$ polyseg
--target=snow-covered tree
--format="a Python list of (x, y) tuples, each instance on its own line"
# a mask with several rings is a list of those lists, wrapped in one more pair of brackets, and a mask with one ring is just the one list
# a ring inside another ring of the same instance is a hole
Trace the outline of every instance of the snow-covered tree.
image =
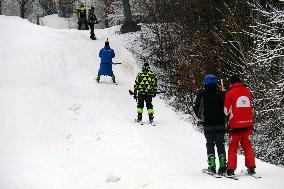
[(131, 9), (129, 0), (122, 0), (123, 8), (124, 17), (124, 21), (121, 27), (121, 30), (120, 28), (121, 33), (134, 32), (139, 31), (141, 30), (141, 26), (138, 25), (133, 21)]
[(26, 18), (26, 13), (31, 7), (33, 3), (35, 3), (36, 0), (17, 0), (18, 4), (19, 2), (20, 10), (20, 17), (22, 18)]
[(255, 47), (249, 52), (250, 60), (247, 66), (251, 74), (247, 78), (247, 83), (251, 86), (255, 98), (254, 102), (255, 106), (257, 125), (258, 140), (256, 140), (259, 149), (257, 152), (260, 158), (275, 164), (284, 164), (284, 151), (283, 147), (284, 143), (284, 123), (283, 119), (284, 105), (284, 49), (284, 34), (283, 30), (284, 26), (284, 11), (272, 6), (265, 8), (260, 6), (254, 5), (254, 9), (257, 13), (258, 17), (252, 26), (253, 32), (249, 32), (248, 34), (255, 39)]
[[(224, 75), (239, 74), (252, 91), (255, 114), (255, 127), (254, 144), (257, 157), (269, 162), (280, 165), (284, 165), (284, 152), (283, 148), (284, 142), (284, 124), (283, 120), (284, 102), (284, 77), (283, 73), (284, 69), (284, 41), (283, 43), (284, 35), (283, 31), (284, 21), (284, 11), (280, 9), (265, 3), (259, 4), (253, 2), (240, 7), (233, 8), (227, 5), (227, 10), (225, 14), (224, 25), (223, 31), (219, 32), (218, 36), (223, 48), (223, 57), (222, 71)], [(240, 8), (244, 12), (248, 7), (251, 13), (247, 13), (246, 19), (239, 20), (240, 16)]]

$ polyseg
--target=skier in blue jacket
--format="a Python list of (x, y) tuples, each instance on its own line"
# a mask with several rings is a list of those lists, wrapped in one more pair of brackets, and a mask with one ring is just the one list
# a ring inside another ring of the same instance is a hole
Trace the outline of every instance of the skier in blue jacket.
[(98, 83), (100, 80), (100, 76), (102, 75), (107, 76), (111, 76), (112, 78), (113, 83), (116, 83), (114, 73), (113, 75), (112, 66), (112, 60), (115, 56), (114, 50), (110, 48), (108, 40), (105, 43), (105, 44), (104, 48), (101, 49), (99, 53), (99, 57), (101, 58), (100, 68), (98, 72), (97, 81)]

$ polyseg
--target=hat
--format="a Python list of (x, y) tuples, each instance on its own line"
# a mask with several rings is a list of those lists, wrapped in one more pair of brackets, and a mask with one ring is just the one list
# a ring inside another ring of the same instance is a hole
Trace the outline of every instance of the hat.
[(239, 75), (234, 75), (230, 77), (230, 84), (233, 84), (237, 82), (241, 82)]
[(218, 80), (216, 76), (212, 74), (207, 74), (209, 75), (205, 75), (203, 79), (203, 83), (204, 85), (213, 84), (217, 84)]
[(91, 6), (91, 10), (94, 10), (94, 8), (95, 7)]
[(105, 46), (109, 46), (109, 42), (107, 37), (107, 41), (105, 42)]
[(146, 71), (150, 70), (150, 67), (148, 63), (144, 63), (143, 67), (141, 68)]

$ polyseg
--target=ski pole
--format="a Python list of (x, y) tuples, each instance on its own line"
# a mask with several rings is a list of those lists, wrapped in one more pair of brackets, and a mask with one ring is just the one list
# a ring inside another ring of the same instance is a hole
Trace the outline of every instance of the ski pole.
[(221, 90), (224, 91), (225, 91), (224, 86), (223, 79), (220, 80), (221, 86)]

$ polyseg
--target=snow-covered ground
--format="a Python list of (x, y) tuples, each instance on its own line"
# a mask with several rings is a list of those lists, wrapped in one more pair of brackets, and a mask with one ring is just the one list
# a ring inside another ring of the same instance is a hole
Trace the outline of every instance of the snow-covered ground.
[(52, 15), (48, 15), (41, 18), (40, 19), (40, 25), (48, 26), (49, 27), (58, 29), (62, 29), (77, 28), (77, 23), (75, 19), (76, 18), (70, 17), (72, 18), (66, 18), (58, 17), (58, 14), (54, 14)]
[[(201, 173), (201, 169), (206, 167), (206, 155), (205, 140), (202, 134), (194, 130), (191, 124), (181, 120), (174, 111), (158, 98), (154, 99), (156, 127), (147, 125), (141, 126), (132, 122), (136, 116), (136, 103), (128, 94), (128, 89), (132, 88), (136, 74), (139, 69), (132, 55), (124, 46), (127, 46), (115, 32), (116, 28), (94, 31), (99, 39), (95, 41), (89, 40), (89, 31), (61, 30), (38, 26), (16, 17), (0, 16), (0, 172), (0, 189), (176, 189), (199, 188), (237, 189), (242, 188), (273, 189), (279, 189), (283, 187), (284, 169), (261, 161), (257, 160), (257, 172), (264, 178), (256, 179), (241, 174), (240, 170), (245, 169), (243, 156), (239, 156), (239, 162), (236, 174), (241, 179), (237, 181), (224, 178), (217, 179)], [(119, 85), (113, 85), (110, 78), (102, 78), (103, 83), (97, 84), (94, 79), (99, 67), (98, 51), (103, 47), (106, 38), (109, 38), (110, 44), (116, 53), (115, 62), (124, 62), (114, 67), (114, 71)]]

